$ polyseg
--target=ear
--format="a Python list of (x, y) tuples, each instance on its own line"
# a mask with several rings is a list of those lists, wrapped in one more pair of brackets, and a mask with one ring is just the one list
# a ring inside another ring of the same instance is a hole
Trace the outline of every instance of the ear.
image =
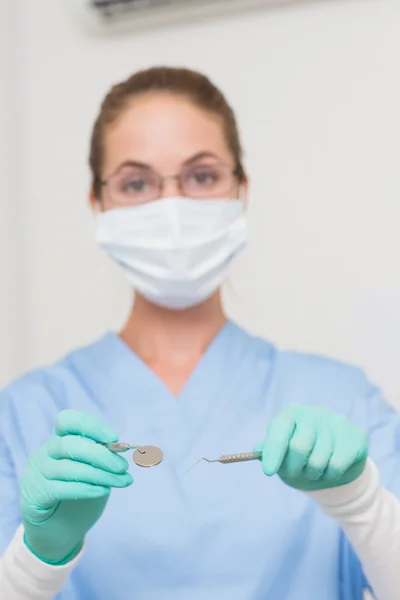
[(91, 188), (89, 194), (89, 202), (92, 212), (96, 214), (100, 209), (100, 205), (99, 201), (96, 197), (93, 188)]

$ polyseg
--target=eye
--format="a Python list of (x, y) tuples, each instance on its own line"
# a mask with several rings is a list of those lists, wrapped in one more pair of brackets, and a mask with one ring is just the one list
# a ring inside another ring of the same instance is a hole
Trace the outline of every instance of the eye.
[(216, 170), (211, 167), (201, 167), (203, 168), (198, 168), (194, 171), (190, 173), (190, 180), (192, 185), (203, 186), (208, 186), (213, 184), (218, 181), (218, 174)]
[(141, 192), (145, 191), (149, 184), (148, 180), (141, 178), (131, 178), (122, 182), (121, 190), (128, 193), (134, 193)]
[(108, 184), (109, 195), (113, 203), (117, 206), (128, 206), (153, 200), (157, 195), (159, 184), (157, 179), (157, 175), (148, 170), (142, 169), (124, 169), (110, 178)]

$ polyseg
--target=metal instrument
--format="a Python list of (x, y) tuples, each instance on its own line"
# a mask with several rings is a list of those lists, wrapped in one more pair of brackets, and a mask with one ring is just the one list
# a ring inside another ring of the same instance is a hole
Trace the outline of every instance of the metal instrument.
[(122, 453), (134, 449), (133, 458), (136, 465), (142, 467), (152, 467), (161, 463), (163, 459), (163, 453), (161, 449), (155, 446), (138, 446), (123, 442), (113, 442), (115, 443), (102, 444), (112, 452), (117, 453)]
[(154, 446), (144, 446), (139, 448), (137, 448), (133, 455), (133, 459), (136, 465), (142, 467), (152, 467), (157, 465), (161, 463), (163, 459), (163, 452), (158, 447)]
[(216, 459), (211, 460), (204, 457), (200, 459), (187, 470), (186, 473), (192, 469), (203, 460), (209, 463), (215, 463), (228, 464), (258, 460), (262, 459), (262, 454), (261, 450), (256, 452), (251, 452), (234, 454), (224, 455)]
[(137, 450), (135, 449), (139, 449), (140, 452), (141, 447), (140, 447), (123, 442), (113, 442), (115, 443), (101, 444), (104, 446), (112, 452), (115, 453), (122, 453), (132, 449)]

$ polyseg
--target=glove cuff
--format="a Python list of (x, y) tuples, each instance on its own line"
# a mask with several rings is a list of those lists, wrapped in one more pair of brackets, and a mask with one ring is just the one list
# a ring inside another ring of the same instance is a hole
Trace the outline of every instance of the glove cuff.
[(376, 466), (372, 460), (368, 457), (363, 473), (356, 479), (352, 482), (344, 485), (311, 492), (307, 492), (307, 495), (317, 501), (327, 513), (339, 519), (344, 516), (355, 511), (360, 511), (369, 506), (373, 503), (380, 490), (380, 481), (379, 472)]
[(57, 566), (62, 566), (67, 564), (73, 560), (74, 558), (78, 556), (81, 551), (83, 547), (84, 543), (83, 541), (79, 544), (66, 556), (61, 560), (54, 561), (43, 557), (39, 554), (32, 548), (27, 540), (26, 534), (24, 534), (23, 539), (25, 545), (30, 552), (37, 558), (42, 562), (50, 565)]

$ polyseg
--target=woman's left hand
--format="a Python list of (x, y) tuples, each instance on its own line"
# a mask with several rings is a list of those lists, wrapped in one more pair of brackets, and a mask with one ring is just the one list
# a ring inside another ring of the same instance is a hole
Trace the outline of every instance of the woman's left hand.
[(257, 445), (256, 450), (262, 451), (262, 465), (264, 473), (269, 476), (277, 474), (289, 486), (305, 491), (314, 491), (348, 484), (360, 476), (364, 469), (368, 454), (368, 445), (367, 438), (363, 431), (351, 423), (344, 417), (324, 408), (301, 405), (292, 405), (277, 415), (269, 424), (265, 441)]

